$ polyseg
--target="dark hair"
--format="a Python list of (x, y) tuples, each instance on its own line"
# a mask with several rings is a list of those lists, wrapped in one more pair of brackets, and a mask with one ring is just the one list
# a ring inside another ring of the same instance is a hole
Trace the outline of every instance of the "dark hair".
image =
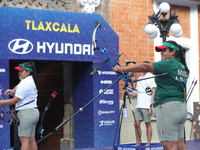
[(37, 74), (35, 65), (36, 64), (32, 61), (28, 62), (21, 63), (23, 64), (27, 67), (32, 69), (33, 71), (32, 73), (30, 70), (30, 75), (32, 75), (35, 83), (37, 87)]
[(143, 61), (143, 63), (151, 63), (148, 61)]
[[(179, 49), (180, 50), (175, 52), (175, 56), (176, 58), (180, 58), (181, 62), (185, 67), (188, 74), (190, 72), (187, 66), (185, 58), (185, 49), (174, 41), (165, 41), (172, 44), (178, 47)], [(173, 49), (171, 48), (169, 48), (170, 53)]]

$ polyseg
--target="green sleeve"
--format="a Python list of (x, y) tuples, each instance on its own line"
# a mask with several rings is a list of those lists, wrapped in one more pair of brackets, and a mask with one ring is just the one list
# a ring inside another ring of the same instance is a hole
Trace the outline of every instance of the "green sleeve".
[(166, 73), (170, 72), (171, 68), (171, 66), (170, 68), (171, 64), (170, 60), (163, 60), (161, 61), (152, 63), (152, 64), (154, 68), (154, 74), (159, 74)]

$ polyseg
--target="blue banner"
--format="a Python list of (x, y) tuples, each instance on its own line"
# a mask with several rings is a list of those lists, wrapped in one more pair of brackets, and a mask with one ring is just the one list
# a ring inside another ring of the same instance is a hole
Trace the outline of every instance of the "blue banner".
[[(95, 21), (101, 22), (103, 26), (100, 30), (98, 28), (97, 37), (103, 41), (102, 44), (107, 47), (112, 57), (117, 57), (118, 37), (115, 33), (105, 21), (99, 14), (89, 14), (72, 12), (50, 11), (39, 10), (7, 7), (0, 7), (0, 34), (1, 32), (0, 41), (0, 47), (1, 49), (0, 54), (0, 58), (15, 59), (25, 59), (48, 60), (60, 60), (83, 61), (97, 61), (102, 60), (102, 58), (94, 55), (92, 44), (92, 34), (95, 27)], [(115, 48), (112, 46), (115, 45)]]
[[(105, 47), (112, 58), (116, 58), (118, 55), (119, 40), (118, 36), (104, 19), (98, 14), (68, 12), (44, 10), (10, 7), (0, 7), (0, 59), (0, 70), (1, 84), (5, 89), (9, 88), (9, 74), (8, 70), (9, 64), (9, 60), (15, 59), (22, 60), (45, 60), (49, 61), (53, 60), (64, 61), (71, 61), (79, 63), (84, 62), (88, 62), (89, 66), (83, 66), (75, 73), (74, 77), (76, 80), (74, 84), (74, 107), (75, 111), (82, 107), (99, 94), (116, 80), (117, 76), (110, 67), (106, 66), (102, 67), (99, 72), (99, 75), (92, 77), (88, 76), (92, 70), (91, 66), (96, 66), (105, 60), (100, 51), (93, 51), (92, 40), (92, 35), (97, 21), (101, 22), (102, 27), (96, 31), (96, 39)], [(118, 84), (115, 84), (96, 99), (81, 113), (74, 117), (75, 148), (100, 147), (112, 146), (114, 138), (114, 134), (116, 129), (119, 111), (119, 88)], [(9, 148), (10, 144), (9, 142), (10, 134), (9, 124), (0, 120), (0, 149), (5, 147)], [(85, 74), (79, 74), (82, 69)]]
[[(9, 106), (1, 105), (0, 106), (0, 149), (4, 149), (3, 148), (6, 150), (8, 148), (10, 148), (10, 126), (9, 117), (10, 117), (8, 113), (6, 113), (10, 110)], [(6, 60), (0, 59), (0, 100), (9, 98), (4, 94), (4, 93), (7, 88), (8, 90), (9, 84), (9, 65), (8, 60)]]
[(134, 146), (137, 144), (135, 143), (131, 144), (124, 144), (116, 145), (114, 146), (114, 150), (164, 150), (164, 149), (160, 143), (153, 143), (148, 146), (145, 146), (146, 143), (140, 143), (144, 146)]
[[(94, 136), (96, 140), (94, 142), (96, 146), (94, 147), (102, 147), (102, 146), (106, 147), (111, 146), (111, 142), (113, 144), (116, 131), (116, 125), (118, 124), (119, 112), (119, 88), (113, 83), (117, 80), (117, 76), (115, 72), (111, 71), (109, 67), (104, 67), (98, 72), (99, 74), (94, 83), (95, 87), (94, 86), (95, 95), (102, 94), (100, 93), (105, 92), (99, 97), (98, 97), (94, 104), (94, 119), (95, 117), (94, 124), (94, 129), (95, 131)], [(110, 85), (114, 85), (107, 89), (106, 91), (104, 90), (110, 86)]]
[[(77, 122), (75, 125), (75, 148), (84, 148), (87, 144), (87, 147), (105, 147), (112, 146), (114, 141), (115, 134), (119, 116), (119, 88), (118, 84), (113, 84), (118, 78), (115, 72), (111, 71), (111, 69), (107, 66), (103, 66), (100, 71), (98, 71), (99, 75), (92, 77), (88, 78), (89, 72), (82, 76), (81, 80), (77, 83), (75, 83), (74, 93), (75, 111), (77, 111), (81, 108), (84, 107), (83, 111), (75, 116), (75, 122)], [(105, 91), (105, 89), (111, 85), (111, 87)], [(84, 106), (91, 101), (93, 101), (85, 107)], [(99, 64), (95, 63), (92, 65), (96, 66)], [(81, 71), (82, 67), (81, 69), (78, 71)], [(93, 93), (92, 91), (93, 88)]]

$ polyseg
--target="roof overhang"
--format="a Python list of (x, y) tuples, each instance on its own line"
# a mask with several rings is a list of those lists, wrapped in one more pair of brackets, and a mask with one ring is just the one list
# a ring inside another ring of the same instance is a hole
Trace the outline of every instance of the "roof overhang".
[(159, 3), (160, 2), (166, 2), (170, 4), (181, 5), (185, 6), (200, 5), (200, 0), (154, 0), (154, 1)]

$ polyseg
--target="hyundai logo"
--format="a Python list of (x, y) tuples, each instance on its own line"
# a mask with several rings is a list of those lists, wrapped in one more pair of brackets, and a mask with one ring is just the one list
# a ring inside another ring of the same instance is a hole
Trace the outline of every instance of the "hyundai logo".
[(33, 49), (33, 44), (29, 41), (25, 39), (15, 39), (11, 41), (10, 42), (8, 45), (8, 47), (10, 50), (11, 51), (14, 53), (19, 54), (26, 54), (32, 51)]

